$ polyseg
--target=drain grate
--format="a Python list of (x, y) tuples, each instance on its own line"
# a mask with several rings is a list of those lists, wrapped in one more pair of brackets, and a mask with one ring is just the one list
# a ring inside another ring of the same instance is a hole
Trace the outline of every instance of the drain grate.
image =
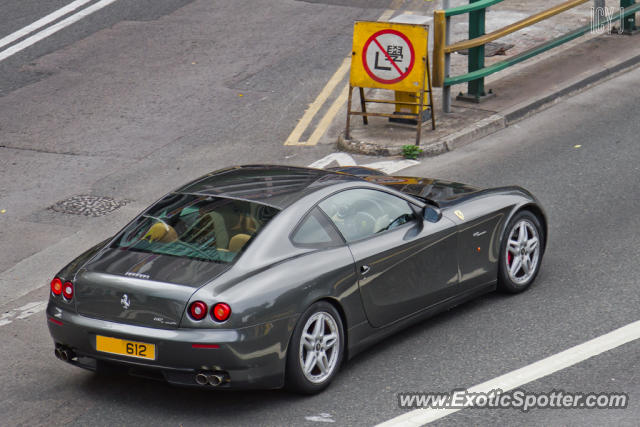
[(109, 197), (85, 195), (78, 195), (58, 202), (49, 208), (50, 209), (56, 212), (74, 215), (78, 215), (94, 217), (98, 217), (106, 215), (127, 204), (127, 201), (119, 201)]

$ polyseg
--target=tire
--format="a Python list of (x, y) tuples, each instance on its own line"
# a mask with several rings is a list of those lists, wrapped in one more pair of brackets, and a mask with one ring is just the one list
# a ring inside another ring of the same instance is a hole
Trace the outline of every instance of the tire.
[[(327, 302), (321, 301), (309, 307), (301, 316), (294, 330), (288, 350), (286, 372), (286, 385), (289, 390), (303, 394), (315, 394), (325, 389), (330, 383), (340, 368), (344, 353), (344, 329), (340, 315), (334, 307)], [(309, 367), (305, 368), (304, 362), (309, 363)]]
[(498, 289), (508, 293), (518, 293), (524, 291), (533, 283), (540, 269), (546, 241), (544, 230), (538, 217), (527, 209), (515, 214), (509, 222), (501, 243), (498, 279)]

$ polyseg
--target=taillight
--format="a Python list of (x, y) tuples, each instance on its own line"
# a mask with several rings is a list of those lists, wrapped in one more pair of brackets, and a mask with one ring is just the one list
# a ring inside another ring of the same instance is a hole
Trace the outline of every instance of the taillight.
[(189, 309), (189, 313), (194, 320), (201, 320), (206, 316), (207, 310), (207, 306), (204, 302), (200, 301), (195, 301), (190, 305)]
[(231, 313), (231, 310), (228, 304), (224, 303), (217, 303), (212, 309), (211, 313), (214, 320), (221, 322), (226, 321), (229, 317)]
[(54, 295), (58, 296), (61, 295), (63, 287), (62, 281), (58, 278), (56, 276), (51, 282), (51, 291)]
[(63, 295), (65, 299), (70, 300), (73, 298), (74, 291), (72, 282), (68, 281), (66, 282), (65, 282), (62, 288), (62, 295)]

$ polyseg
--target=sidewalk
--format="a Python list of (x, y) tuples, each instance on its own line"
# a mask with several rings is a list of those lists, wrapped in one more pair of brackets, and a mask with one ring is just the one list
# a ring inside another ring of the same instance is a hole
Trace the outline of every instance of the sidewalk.
[[(590, 86), (615, 74), (640, 63), (640, 35), (630, 36), (614, 34), (608, 35), (587, 35), (487, 78), (485, 87), (497, 95), (480, 104), (455, 101), (455, 96), (462, 91), (466, 91), (466, 84), (452, 87), (452, 113), (443, 114), (439, 88), (434, 88), (434, 104), (436, 116), (436, 131), (431, 130), (430, 121), (424, 122), (421, 138), (421, 147), (427, 156), (437, 155), (467, 144), (502, 129), (534, 112), (544, 109), (560, 98)], [(402, 146), (415, 143), (415, 126), (392, 124), (381, 118), (370, 118), (369, 125), (364, 126), (361, 119), (355, 116), (352, 120), (350, 140), (344, 140), (344, 129), (338, 139), (338, 148), (346, 151), (374, 155), (399, 155), (402, 151)], [(369, 97), (392, 99), (394, 92), (371, 90)], [(359, 99), (356, 92), (352, 109), (359, 109)], [(511, 44), (528, 44), (528, 39), (521, 43), (512, 39)], [(464, 73), (453, 70), (452, 75)], [(513, 53), (518, 53), (522, 48), (516, 48)], [(454, 53), (453, 58), (462, 56)]]

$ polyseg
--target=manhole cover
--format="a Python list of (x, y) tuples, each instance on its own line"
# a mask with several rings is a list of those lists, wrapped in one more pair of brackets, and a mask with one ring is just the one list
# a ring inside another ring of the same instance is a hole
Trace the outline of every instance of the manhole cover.
[(58, 212), (67, 214), (97, 217), (105, 215), (125, 205), (128, 201), (119, 201), (109, 197), (94, 196), (88, 195), (78, 195), (61, 201), (50, 207), (51, 210)]

